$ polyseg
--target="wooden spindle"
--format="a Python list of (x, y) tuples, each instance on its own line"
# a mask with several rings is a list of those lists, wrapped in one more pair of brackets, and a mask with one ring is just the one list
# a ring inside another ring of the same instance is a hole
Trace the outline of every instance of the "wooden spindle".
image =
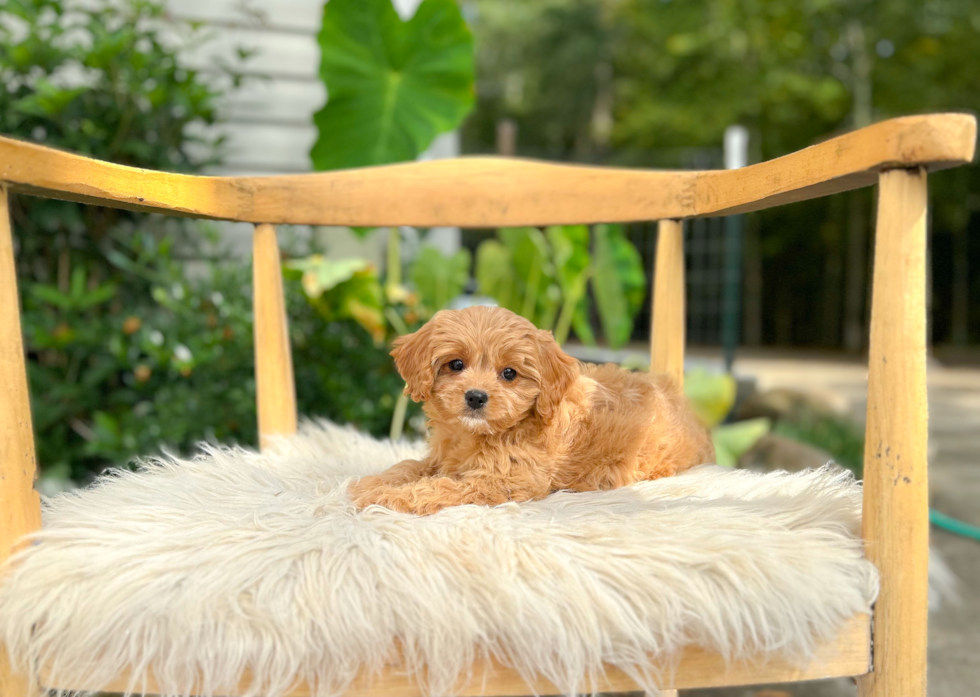
[[(35, 454), (24, 346), (21, 331), (20, 313), (7, 187), (0, 183), (0, 566), (13, 554), (17, 539), (41, 528), (40, 499), (33, 486), (36, 476)], [(33, 695), (25, 676), (14, 674), (9, 663), (6, 649), (0, 645), (0, 696)]]
[(297, 414), (294, 377), (279, 250), (275, 226), (261, 223), (255, 227), (253, 242), (253, 297), (257, 401), (260, 447), (267, 448), (271, 437), (295, 434), (297, 427)]
[(866, 442), (864, 462), (863, 531), (867, 557), (878, 567), (882, 585), (873, 613), (873, 672), (859, 678), (859, 694), (863, 697), (924, 697), (926, 693), (928, 586), (928, 536), (926, 344), (926, 239), (927, 177), (925, 171), (897, 169), (880, 174), (872, 301)]
[(685, 282), (683, 224), (680, 220), (661, 220), (658, 225), (658, 235), (655, 270), (652, 286), (653, 290), (651, 342), (651, 373), (667, 373), (673, 376), (679, 386), (683, 386), (685, 339)]

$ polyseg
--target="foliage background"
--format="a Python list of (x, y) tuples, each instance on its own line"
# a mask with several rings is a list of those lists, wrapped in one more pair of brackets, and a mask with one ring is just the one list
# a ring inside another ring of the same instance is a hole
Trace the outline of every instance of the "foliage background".
[[(383, 54), (363, 55), (347, 67), (361, 74), (317, 118), (323, 136), (347, 124), (371, 124), (365, 135), (422, 115), (431, 120), (393, 138), (371, 163), (414, 157), (432, 134), (452, 128), (475, 102), (462, 134), (465, 151), (497, 150), (498, 125), (505, 119), (517, 124), (517, 155), (641, 166), (697, 166), (706, 151), (716, 152), (724, 128), (735, 121), (751, 129), (753, 161), (774, 157), (845, 129), (906, 112), (980, 109), (976, 48), (980, 43), (980, 7), (967, 0), (789, 2), (785, 0), (537, 0), (425, 0), (426, 16), (442, 29), (441, 52), (407, 51), (419, 27), (397, 24), (385, 1), (331, 0), (330, 8), (382, 19), (371, 30), (389, 41)], [(255, 443), (255, 427), (248, 263), (226, 263), (214, 229), (205, 224), (15, 196), (13, 213), (40, 461), (48, 473), (84, 478), (101, 468), (166, 444), (183, 449), (200, 439)], [(222, 160), (218, 102), (242, 83), (235, 65), (217, 64), (208, 76), (181, 65), (180, 52), (212, 38), (195, 25), (169, 23), (163, 32), (164, 0), (5, 0), (0, 9), (0, 132), (140, 167), (195, 172)], [(379, 435), (388, 432), (401, 386), (383, 345), (393, 334), (413, 327), (459, 291), (505, 281), (524, 309), (531, 273), (511, 259), (505, 265), (480, 264), (482, 242), (518, 238), (513, 231), (484, 231), (468, 237), (470, 252), (447, 260), (428, 248), (403, 270), (361, 268), (356, 292), (313, 303), (299, 272), (287, 281), (301, 412), (352, 422)], [(868, 191), (769, 211), (746, 218), (745, 284), (762, 290), (745, 308), (744, 343), (862, 349), (865, 339), (872, 198)], [(638, 239), (613, 229), (591, 229), (584, 255), (580, 229), (521, 233), (541, 241), (540, 265), (549, 285), (528, 306), (538, 322), (589, 343), (592, 330), (613, 345), (643, 338), (642, 265), (615, 267), (624, 258), (601, 239)], [(936, 343), (980, 343), (980, 242), (980, 169), (974, 166), (933, 176), (932, 329)], [(338, 32), (345, 24), (324, 19), (322, 78), (345, 80)], [(412, 83), (422, 55), (440, 89)], [(298, 263), (323, 249), (299, 245), (287, 250)], [(352, 163), (314, 154), (315, 165), (326, 168)], [(356, 102), (364, 85), (378, 87), (373, 103)], [(206, 261), (206, 273), (186, 274), (186, 261)], [(466, 80), (475, 47), (476, 92)]]
[[(202, 223), (15, 195), (12, 210), (38, 458), (47, 479), (86, 479), (109, 464), (126, 464), (134, 455), (159, 452), (161, 446), (185, 449), (202, 440), (257, 444), (249, 262), (226, 260), (213, 227)], [(0, 82), (0, 133), (135, 166), (193, 173), (221, 159), (222, 139), (196, 135), (219, 122), (215, 106), (224, 91), (240, 84), (234, 65), (221, 67), (216, 78), (180, 66), (180, 51), (210, 38), (193, 25), (168, 23), (163, 31), (163, 2), (146, 0), (123, 3), (101, 0), (81, 5), (52, 0), (8, 0), (0, 6)], [(300, 413), (355, 424), (376, 434), (386, 433), (402, 383), (384, 349), (356, 322), (322, 317), (305, 301), (298, 279), (287, 284)], [(186, 261), (207, 261), (204, 273), (187, 274)], [(293, 253), (311, 253), (314, 249), (294, 246)]]
[[(705, 151), (717, 151), (726, 127), (737, 122), (750, 129), (750, 163), (772, 158), (807, 146), (824, 137), (892, 116), (939, 111), (980, 111), (980, 73), (976, 64), (980, 41), (980, 5), (973, 0), (810, 0), (539, 0), (472, 0), (478, 71), (477, 109), (464, 130), (464, 149), (474, 154), (496, 150), (498, 124), (507, 118), (517, 126), (517, 154), (562, 160), (659, 167), (704, 167)], [(745, 279), (743, 340), (750, 345), (808, 346), (859, 351), (866, 346), (873, 199), (870, 190), (775, 209), (747, 216), (743, 259)], [(980, 344), (980, 167), (972, 165), (932, 176), (932, 340), (938, 344)]]

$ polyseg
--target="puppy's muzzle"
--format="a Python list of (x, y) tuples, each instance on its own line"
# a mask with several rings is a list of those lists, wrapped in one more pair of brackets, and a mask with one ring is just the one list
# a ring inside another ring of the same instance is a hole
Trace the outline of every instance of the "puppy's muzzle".
[(487, 393), (481, 390), (472, 389), (465, 392), (465, 400), (469, 408), (474, 411), (482, 409), (488, 401), (489, 397)]

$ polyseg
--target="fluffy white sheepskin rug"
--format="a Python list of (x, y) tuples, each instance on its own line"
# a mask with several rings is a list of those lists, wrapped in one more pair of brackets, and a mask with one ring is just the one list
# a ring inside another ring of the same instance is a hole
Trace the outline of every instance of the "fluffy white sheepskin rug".
[(255, 678), (250, 694), (276, 697), (302, 679), (324, 695), (340, 694), (363, 666), (379, 670), (397, 642), (403, 646), (409, 671), (426, 665), (429, 694), (449, 693), (479, 656), (492, 655), (529, 677), (544, 676), (568, 694), (593, 691), (604, 661), (637, 675), (651, 691), (676, 650), (693, 642), (732, 658), (759, 651), (780, 652), (804, 660), (816, 641), (831, 637), (847, 617), (869, 610), (877, 591), (876, 571), (862, 557), (858, 538), (861, 486), (840, 469), (761, 475), (707, 466), (677, 477), (608, 492), (556, 494), (542, 501), (489, 508), (463, 505), (424, 519), (376, 508), (357, 513), (345, 494), (349, 480), (419, 453), (420, 446), (375, 441), (345, 428), (311, 423), (268, 455), (230, 448), (210, 448), (195, 460), (159, 459), (137, 471), (114, 473), (88, 489), (45, 500), (45, 528), (7, 570), (0, 586), (0, 637), (22, 670), (45, 665), (56, 684), (106, 685), (116, 675), (131, 673), (135, 692), (148, 668), (166, 693), (185, 696), (196, 683), (207, 695), (228, 694), (246, 670)]

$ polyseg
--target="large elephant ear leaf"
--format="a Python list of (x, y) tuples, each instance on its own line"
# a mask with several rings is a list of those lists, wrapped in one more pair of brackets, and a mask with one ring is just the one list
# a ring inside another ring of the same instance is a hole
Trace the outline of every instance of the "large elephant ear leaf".
[(330, 0), (324, 8), (323, 23), (318, 39), (321, 50), (320, 75), (328, 90), (328, 104), (313, 117), (319, 135), (310, 155), (317, 170), (330, 170), (413, 160), (428, 147), (437, 134), (456, 129), (474, 103), (474, 54), (472, 37), (455, 0), (424, 0), (410, 21), (402, 21), (389, 0)]

